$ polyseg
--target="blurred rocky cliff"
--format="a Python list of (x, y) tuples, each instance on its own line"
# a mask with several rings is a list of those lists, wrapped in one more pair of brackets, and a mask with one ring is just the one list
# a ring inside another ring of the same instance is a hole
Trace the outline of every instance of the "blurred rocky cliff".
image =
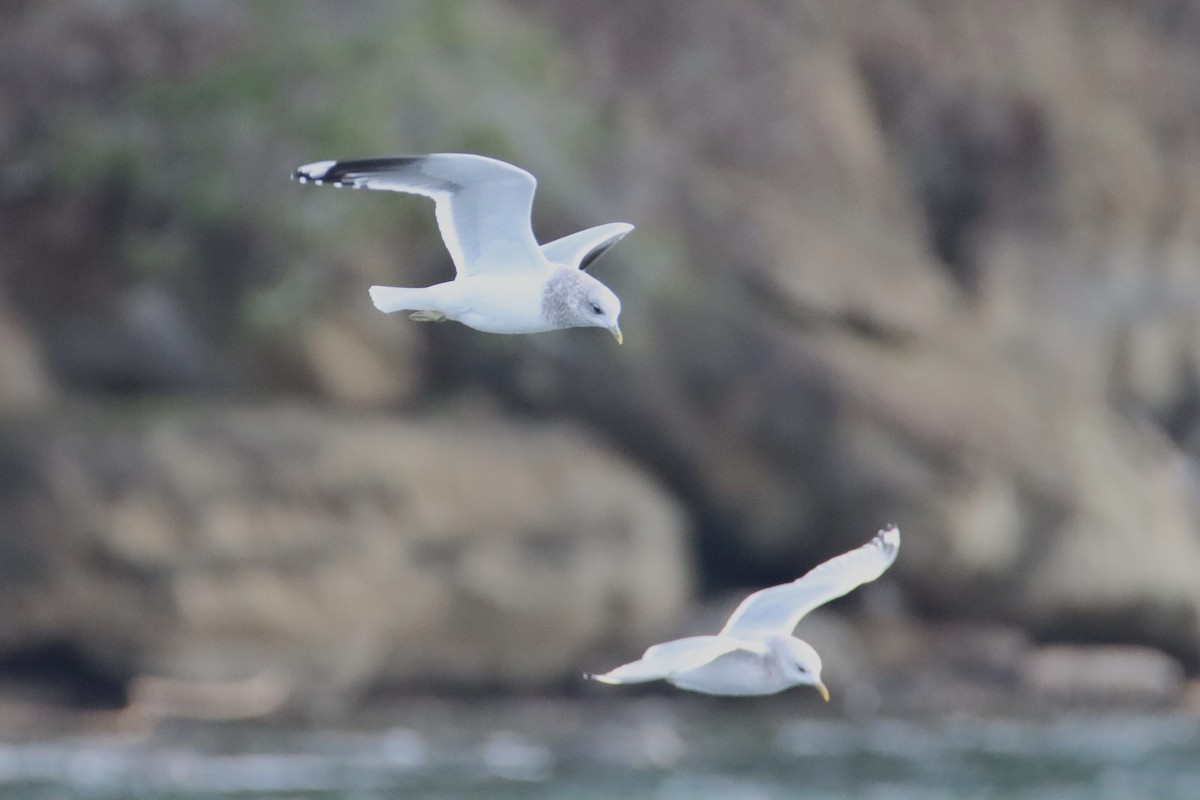
[[(570, 681), (587, 657), (634, 654), (683, 618), (686, 604), (713, 591), (786, 580), (894, 520), (906, 534), (903, 555), (877, 597), (916, 619), (1003, 622), (1047, 641), (1148, 643), (1200, 668), (1200, 3), (1185, 0), (998, 2), (575, 2), (274, 3), (23, 0), (0, 6), (0, 651), (15, 655), (64, 646), (116, 681), (147, 673), (229, 679), (274, 669), (298, 685), (344, 690), (378, 683), (527, 686)], [(444, 279), (450, 268), (425, 200), (292, 185), (294, 166), (321, 158), (436, 151), (478, 151), (517, 162), (540, 177), (534, 229), (544, 241), (602, 221), (629, 220), (639, 227), (597, 267), (624, 302), (625, 347), (594, 331), (499, 337), (376, 314), (364, 290), (372, 282), (416, 285)]]

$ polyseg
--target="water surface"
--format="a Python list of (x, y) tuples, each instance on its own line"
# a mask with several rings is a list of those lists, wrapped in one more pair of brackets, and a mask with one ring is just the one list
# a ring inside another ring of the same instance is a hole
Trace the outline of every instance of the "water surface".
[(1181, 713), (1046, 716), (1041, 718), (949, 717), (852, 721), (757, 703), (670, 701), (652, 697), (615, 703), (582, 701), (413, 701), (374, 714), (351, 729), (172, 724), (145, 735), (89, 734), (0, 744), (0, 798), (324, 798), (332, 800), (400, 797), (433, 800), (492, 798), (651, 798), (667, 800), (810, 798), (892, 800), (1035, 798), (1042, 800), (1122, 799), (1193, 800), (1200, 797), (1200, 717)]

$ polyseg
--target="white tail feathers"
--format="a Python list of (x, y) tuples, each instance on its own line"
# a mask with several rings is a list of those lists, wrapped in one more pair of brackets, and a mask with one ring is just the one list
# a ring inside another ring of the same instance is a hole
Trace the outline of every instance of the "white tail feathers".
[(378, 310), (388, 313), (404, 310), (427, 310), (427, 304), (423, 301), (422, 295), (426, 290), (419, 288), (406, 288), (375, 285), (370, 287), (369, 292), (373, 303)]

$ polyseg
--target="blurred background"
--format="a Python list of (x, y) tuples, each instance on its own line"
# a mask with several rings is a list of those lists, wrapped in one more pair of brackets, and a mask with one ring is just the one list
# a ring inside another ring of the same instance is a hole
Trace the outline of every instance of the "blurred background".
[[(790, 796), (792, 781), (828, 796), (989, 797), (987, 785), (1036, 786), (1042, 797), (1200, 796), (1200, 93), (1200, 4), (1191, 0), (926, 1), (353, 0), (343, 3), (206, 0), (7, 0), (0, 8), (0, 726), (0, 783), (31, 793), (63, 783), (124, 792), (155, 763), (173, 792), (385, 792), (404, 780), (412, 796)], [(436, 151), (477, 152), (514, 162), (539, 177), (533, 227), (542, 242), (610, 220), (638, 225), (594, 270), (623, 300), (624, 347), (599, 329), (504, 337), (376, 313), (368, 284), (427, 285), (453, 274), (426, 199), (298, 185), (288, 177), (311, 160)], [(746, 591), (793, 578), (892, 522), (905, 532), (900, 559), (884, 579), (815, 614), (797, 630), (824, 654), (831, 707), (803, 691), (740, 703), (582, 684), (578, 674), (630, 660), (662, 638), (715, 630)], [(1069, 741), (1062, 763), (1028, 765)]]

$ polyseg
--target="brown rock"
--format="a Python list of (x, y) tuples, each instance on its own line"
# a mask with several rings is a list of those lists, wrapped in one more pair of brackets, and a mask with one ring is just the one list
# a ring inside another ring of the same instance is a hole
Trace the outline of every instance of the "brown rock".
[(1200, 716), (1200, 679), (1193, 678), (1187, 681), (1184, 686), (1180, 705), (1185, 710), (1195, 715)]
[(41, 358), (37, 341), (20, 321), (16, 319), (8, 305), (0, 301), (0, 411), (23, 411), (35, 408), (47, 401), (51, 395), (51, 382)]
[(3, 488), (4, 558), (0, 559), (0, 646), (9, 651), (49, 641), (71, 644), (116, 676), (159, 675), (214, 681), (238, 680), (269, 673), (304, 696), (312, 690), (335, 693), (374, 683), (537, 685), (574, 678), (584, 656), (600, 644), (644, 645), (675, 617), (688, 596), (691, 578), (678, 508), (637, 469), (569, 429), (536, 429), (499, 421), (467, 423), (345, 418), (301, 410), (274, 412), (235, 410), (165, 413), (141, 420), (119, 420), (89, 412), (70, 424), (2, 431), (10, 478)]
[[(1179, 131), (1195, 129), (1200, 73), (1180, 42), (1150, 23), (1141, 7), (1070, 0), (1003, 11), (986, 0), (971, 0), (951, 12), (912, 4), (808, 3), (784, 11), (762, 2), (731, 8), (711, 0), (642, 11), (635, 31), (623, 3), (559, 12), (560, 31), (611, 85), (595, 88), (596, 99), (623, 109), (656, 108), (659, 138), (673, 142), (678, 201), (654, 220), (679, 238), (675, 258), (659, 256), (632, 236), (615, 257), (673, 280), (642, 279), (653, 306), (627, 323), (630, 343), (621, 360), (563, 355), (558, 383), (544, 381), (537, 396), (518, 384), (501, 388), (547, 408), (575, 408), (664, 475), (696, 511), (708, 573), (716, 584), (771, 582), (857, 543), (863, 529), (895, 520), (907, 535), (895, 572), (920, 609), (1018, 624), (1044, 637), (1142, 641), (1200, 665), (1200, 508), (1193, 483), (1198, 442), (1196, 300), (1200, 295), (1197, 150)], [(665, 181), (630, 152), (622, 184)], [(688, 30), (687, 38), (659, 37), (654, 30)]]
[[(618, 349), (594, 330), (493, 338), (454, 326), (404, 326), (369, 309), (361, 288), (375, 281), (433, 282), (450, 269), (425, 204), (316, 193), (304, 212), (275, 181), (369, 106), (384, 120), (411, 119), (410, 138), (478, 141), (477, 131), (443, 99), (512, 86), (478, 86), (471, 71), (447, 75), (446, 91), (362, 98), (333, 63), (283, 93), (307, 119), (257, 113), (253, 99), (172, 105), (170, 115), (123, 101), (164, 75), (208, 99), (214, 64), (257, 70), (252, 6), (220, 15), (53, 10), (6, 11), (2, 107), (4, 286), (67, 385), (100, 391), (213, 390), (247, 347), (239, 313), (281, 261), (306, 289), (278, 293), (277, 322), (318, 321), (287, 343), (285, 359), (250, 356), (237, 375), (268, 375), (275, 360), (306, 367), (298, 383), (337, 403), (372, 408), (481, 392), (549, 417), (586, 420), (668, 484), (696, 519), (705, 580), (711, 587), (774, 583), (862, 542), (863, 533), (892, 520), (905, 530), (905, 547), (893, 573), (916, 612), (1017, 624), (1044, 638), (1144, 641), (1200, 667), (1200, 559), (1194, 474), (1199, 454), (1200, 151), (1196, 147), (1200, 77), (1189, 29), (1156, 4), (1063, 0), (1034, 3), (721, 2), (545, 2), (517, 26), (549, 24), (540, 72), (563, 76), (558, 89), (530, 89), (525, 112), (497, 122), (494, 143), (560, 194), (538, 200), (539, 234), (628, 217), (640, 226), (599, 268), (625, 301), (626, 347)], [(227, 563), (256, 558), (245, 530), (303, 530), (317, 512), (288, 498), (254, 511), (226, 495), (182, 516), (165, 490), (139, 480), (85, 502), (97, 467), (81, 468), (72, 445), (52, 436), (15, 454), (51, 465), (0, 514), (20, 528), (45, 515), (66, 531), (111, 525), (101, 563), (174, 564), (182, 539), (228, 548)], [(82, 533), (44, 549), (31, 536), (13, 539), (17, 586), (61, 571), (61, 595), (109, 620), (113, 607), (157, 625), (126, 578), (78, 582)], [(222, 614), (224, 595), (271, 596), (270, 581), (239, 565), (219, 592), (207, 575), (170, 582), (183, 614)], [(442, 19), (413, 10), (405, 27), (452, 61), (459, 44), (438, 41)], [(159, 471), (210, 482), (227, 470), (223, 455), (210, 466), (187, 445), (188, 457)], [(431, 551), (490, 587), (497, 557), (477, 565), (440, 541)], [(311, 597), (359, 591), (356, 566), (316, 583)], [(75, 133), (95, 129), (145, 148), (76, 148)], [(455, 496), (433, 494), (420, 529), (460, 513)], [(60, 612), (30, 596), (13, 628), (35, 627)], [(278, 25), (278, 52), (305, 59), (310, 42)], [(349, 237), (322, 204), (364, 209)], [(416, 342), (430, 347), (425, 397), (413, 377)], [(352, 125), (358, 141), (383, 145), (391, 125)], [(175, 146), (198, 123), (216, 132), (202, 149)], [(277, 483), (274, 454), (249, 479)], [(271, 608), (294, 624), (284, 588)], [(80, 166), (63, 182), (45, 162)], [(143, 456), (143, 445), (128, 445), (116, 466)], [(427, 110), (400, 116), (395, 102)], [(373, 225), (369, 203), (388, 208)], [(333, 25), (321, 41), (349, 35)]]
[(1135, 646), (1097, 645), (1089, 646), (1055, 645), (1038, 648), (1025, 657), (1019, 667), (1020, 682), (1027, 691), (1061, 700), (1078, 701), (1103, 699), (1165, 703), (1176, 701), (1184, 688), (1183, 671), (1179, 662), (1157, 649)]
[(358, 408), (389, 406), (412, 401), (420, 391), (419, 338), (412, 326), (386, 325), (383, 314), (365, 316), (373, 312), (363, 309), (364, 318), (360, 321), (322, 317), (303, 328), (303, 349), (314, 380), (320, 392), (339, 405)]

